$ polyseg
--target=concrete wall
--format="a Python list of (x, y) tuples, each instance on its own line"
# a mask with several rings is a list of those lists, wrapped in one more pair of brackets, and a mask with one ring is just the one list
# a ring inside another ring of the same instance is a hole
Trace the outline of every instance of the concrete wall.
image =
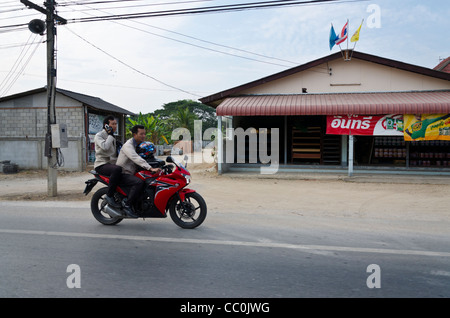
[[(41, 93), (10, 100), (0, 103), (0, 161), (9, 160), (18, 164), (20, 169), (43, 169), (47, 167), (47, 157), (44, 156), (44, 139), (47, 132), (47, 120), (46, 93)], [(61, 149), (64, 159), (64, 166), (59, 169), (63, 170), (82, 171), (85, 167), (85, 132), (84, 107), (81, 103), (63, 95), (57, 94), (56, 101), (56, 119), (57, 123), (66, 123), (69, 140), (69, 144), (67, 149)]]
[[(44, 138), (4, 138), (0, 137), (0, 161), (9, 160), (19, 165), (19, 169), (46, 169), (48, 160), (44, 155), (44, 147), (45, 143)], [(84, 138), (73, 138), (69, 138), (68, 148), (61, 149), (64, 161), (64, 165), (58, 168), (59, 170), (74, 171), (83, 171), (86, 165), (84, 157)]]

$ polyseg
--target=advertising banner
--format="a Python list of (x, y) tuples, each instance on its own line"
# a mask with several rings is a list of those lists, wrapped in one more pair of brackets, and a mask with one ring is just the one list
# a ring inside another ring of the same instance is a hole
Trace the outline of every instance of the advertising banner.
[(403, 136), (403, 115), (384, 115), (376, 116), (354, 115), (349, 115), (347, 116), (327, 116), (327, 134), (342, 135), (361, 135), (384, 136)]
[(404, 115), (405, 130), (404, 137), (405, 141), (430, 140), (450, 140), (450, 114), (424, 114), (420, 115)]

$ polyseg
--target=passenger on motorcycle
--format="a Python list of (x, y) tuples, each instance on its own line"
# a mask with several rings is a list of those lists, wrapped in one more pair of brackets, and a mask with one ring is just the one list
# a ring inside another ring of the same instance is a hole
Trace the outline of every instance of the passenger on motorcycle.
[(121, 185), (128, 186), (130, 187), (127, 201), (124, 207), (125, 212), (131, 217), (136, 218), (138, 217), (133, 210), (133, 205), (137, 200), (143, 189), (144, 185), (144, 181), (133, 175), (137, 172), (136, 166), (139, 166), (147, 170), (154, 172), (160, 171), (160, 169), (155, 169), (150, 166), (145, 159), (144, 159), (136, 152), (136, 148), (144, 141), (146, 136), (145, 127), (141, 125), (137, 125), (131, 128), (132, 136), (122, 147), (117, 160), (116, 164), (122, 167), (122, 178)]
[(94, 169), (100, 174), (109, 176), (110, 180), (106, 196), (106, 200), (108, 204), (114, 207), (120, 207), (115, 201), (113, 197), (115, 191), (122, 177), (122, 167), (115, 164), (117, 159), (117, 142), (113, 135), (117, 128), (117, 122), (113, 116), (109, 115), (103, 120), (103, 129), (95, 135), (94, 139), (95, 149), (95, 156)]

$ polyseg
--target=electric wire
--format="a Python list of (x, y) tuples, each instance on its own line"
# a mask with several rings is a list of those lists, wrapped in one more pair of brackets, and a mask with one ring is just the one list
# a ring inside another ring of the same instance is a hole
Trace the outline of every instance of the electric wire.
[(0, 32), (3, 29), (20, 28), (29, 26), (28, 25), (28, 23), (20, 23), (22, 24), (17, 24), (4, 26), (0, 26)]
[(17, 9), (12, 9), (0, 11), (0, 14), (13, 12), (17, 11), (21, 11), (25, 9), (26, 8), (15, 8)]
[(345, 2), (354, 2), (369, 1), (367, 0), (350, 0), (346, 1), (338, 0), (310, 0), (306, 1), (286, 0), (280, 0), (276, 1), (256, 2), (241, 4), (237, 4), (214, 6), (195, 8), (168, 10), (148, 12), (131, 13), (83, 18), (68, 19), (68, 23), (75, 23), (92, 22), (108, 20), (134, 19), (141, 18), (172, 16), (191, 14), (213, 13), (226, 12), (250, 10), (259, 9), (292, 6), (305, 5)]
[[(17, 81), (22, 74), (23, 73), (33, 57), (42, 41), (37, 43), (32, 51), (28, 54), (31, 48), (31, 45), (25, 49), (25, 46), (23, 47), (21, 52), (7, 75), (0, 84), (0, 95), (1, 97), (5, 96)], [(34, 33), (34, 38), (31, 40), (32, 34), (29, 38), (27, 43), (35, 41), (38, 35)], [(26, 59), (25, 62), (21, 63)]]
[[(257, 53), (221, 44), (215, 43), (211, 41), (203, 40), (199, 38), (173, 31), (163, 28), (154, 26), (146, 23), (134, 20), (131, 20), (131, 22), (160, 30), (184, 37), (212, 45), (225, 48), (230, 49), (248, 54), (257, 56), (272, 60), (289, 63), (296, 65), (298, 65), (298, 63)], [(163, 38), (181, 43), (203, 49), (219, 53), (236, 57), (255, 61), (263, 63), (275, 65), (285, 67), (291, 67), (286, 65), (282, 64), (263, 61), (227, 52), (225, 52), (210, 48), (183, 41), (166, 36), (154, 33), (149, 31), (134, 27), (121, 23), (117, 21), (111, 21), (111, 22), (146, 33)], [(110, 13), (101, 9), (92, 8), (98, 11), (103, 13), (110, 14)], [(85, 6), (91, 8), (93, 7)]]
[(43, 43), (45, 41), (35, 41), (37, 42), (25, 43), (16, 43), (4, 44), (0, 45), (0, 49), (8, 49), (18, 47), (27, 46), (37, 44)]
[[(111, 4), (116, 3), (133, 2), (144, 1), (142, 0), (113, 0), (111, 1), (103, 1), (81, 2), (71, 1), (60, 3), (62, 2), (58, 3), (59, 8), (60, 7), (64, 7), (76, 5), (80, 5), (101, 4)], [(215, 0), (191, 0), (189, 1), (178, 1), (158, 3), (154, 3), (142, 5), (137, 5), (140, 6), (158, 6), (165, 5), (182, 4), (191, 3), (206, 2), (210, 2)], [(126, 6), (126, 8), (134, 7), (136, 6)]]
[(6, 33), (15, 32), (21, 31), (28, 30), (28, 27), (24, 26), (25, 27), (19, 27), (12, 29), (4, 29), (6, 30), (0, 29), (0, 34)]
[[(24, 46), (19, 54), (16, 59), (10, 70), (6, 76), (2, 81), (0, 84), (0, 96), (4, 96), (2, 93), (12, 76), (15, 74), (18, 67), (20, 63), (27, 51), (26, 46)], [(31, 32), (26, 43), (29, 43), (33, 36), (33, 35)]]
[[(113, 23), (149, 34), (159, 37), (174, 41), (195, 47), (207, 50), (218, 53), (262, 63), (280, 66), (285, 68), (289, 68), (293, 67), (288, 65), (270, 62), (248, 57), (218, 50), (183, 41), (166, 36), (158, 34), (122, 23), (118, 21), (109, 21)], [(188, 38), (213, 45), (230, 49), (265, 58), (293, 64), (297, 65), (300, 63), (277, 58), (264, 55), (237, 48), (216, 43), (209, 41), (203, 40), (196, 37), (191, 36), (159, 27), (154, 26), (149, 24), (134, 20), (129, 20), (134, 23), (154, 28)], [(109, 12), (99, 9), (93, 9), (104, 13), (109, 14)], [(307, 70), (311, 72), (328, 73), (315, 70)], [(84, 14), (92, 15), (88, 13)], [(85, 6), (91, 8), (93, 7)]]
[(164, 82), (152, 76), (147, 74), (132, 66), (128, 64), (116, 57), (97, 46), (79, 35), (69, 28), (65, 28), (68, 30), (73, 34), (96, 49), (125, 66), (140, 74), (153, 80), (163, 85), (184, 93), (194, 96), (198, 97), (202, 97), (200, 95), (187, 91)]

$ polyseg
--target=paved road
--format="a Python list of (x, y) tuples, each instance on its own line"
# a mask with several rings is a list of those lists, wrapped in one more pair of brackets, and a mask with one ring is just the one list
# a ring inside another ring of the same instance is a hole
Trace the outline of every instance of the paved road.
[(450, 297), (450, 234), (432, 230), (432, 225), (423, 222), (423, 231), (408, 230), (390, 221), (323, 216), (309, 217), (287, 213), (283, 214), (233, 213), (210, 211), (205, 223), (195, 230), (182, 230), (169, 219), (149, 220), (125, 220), (117, 226), (110, 227), (99, 224), (90, 214), (88, 202), (0, 202), (0, 297), (242, 297)]

